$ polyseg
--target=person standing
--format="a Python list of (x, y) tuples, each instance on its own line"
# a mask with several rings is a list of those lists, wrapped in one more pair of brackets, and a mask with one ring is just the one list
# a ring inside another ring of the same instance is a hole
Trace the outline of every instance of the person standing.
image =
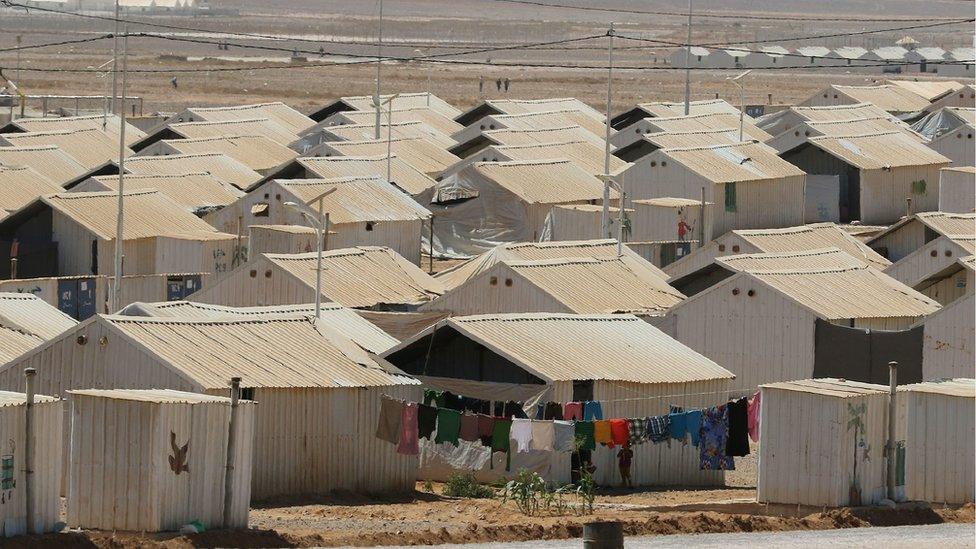
[(628, 444), (621, 447), (617, 454), (619, 471), (621, 476), (622, 486), (627, 487), (632, 487), (631, 475), (630, 472), (633, 455), (633, 451)]

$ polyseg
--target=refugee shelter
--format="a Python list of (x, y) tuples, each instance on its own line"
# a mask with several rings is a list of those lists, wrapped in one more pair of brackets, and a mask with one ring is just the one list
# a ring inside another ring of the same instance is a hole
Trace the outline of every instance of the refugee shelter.
[(314, 124), (313, 120), (296, 110), (281, 102), (257, 103), (256, 104), (212, 107), (189, 107), (172, 115), (164, 124), (169, 125), (187, 122), (217, 122), (230, 121), (234, 122), (247, 119), (263, 118), (269, 120), (292, 133), (297, 134)]
[(0, 326), (14, 329), (37, 336), (47, 340), (78, 324), (74, 319), (31, 293), (0, 292)]
[(966, 167), (958, 167), (943, 168), (940, 173), (939, 194), (939, 211), (949, 213), (971, 213), (976, 211), (976, 167), (970, 166)]
[(598, 122), (604, 122), (605, 114), (591, 107), (581, 100), (570, 97), (560, 98), (528, 99), (488, 99), (454, 117), (455, 121), (463, 126), (468, 126), (488, 116), (497, 115), (508, 115), (531, 114), (558, 111), (576, 111)]
[(29, 166), (7, 167), (0, 165), (0, 219), (32, 202), (42, 195), (56, 193), (63, 191), (62, 187), (46, 178)]
[[(442, 179), (476, 162), (528, 161), (561, 158), (567, 159), (590, 174), (599, 176), (605, 173), (605, 152), (603, 146), (584, 140), (578, 139), (569, 141), (543, 142), (515, 145), (490, 145), (456, 162), (440, 174), (439, 178)], [(629, 164), (611, 154), (610, 161), (610, 174), (617, 174)]]
[(313, 228), (302, 225), (252, 225), (247, 229), (248, 237), (248, 253), (252, 256), (264, 253), (291, 254), (311, 252), (316, 250), (316, 232)]
[[(304, 156), (323, 143), (342, 141), (355, 141), (353, 142), (376, 140), (376, 133), (375, 122), (361, 124), (317, 125), (290, 143), (289, 147)], [(424, 139), (446, 150), (458, 144), (450, 135), (444, 134), (426, 123), (418, 120), (398, 120), (394, 119), (392, 123), (387, 120), (387, 115), (381, 118), (379, 142), (385, 142), (389, 139)]]
[[(68, 469), (67, 522), (70, 527), (91, 529), (148, 532), (177, 531), (185, 525), (197, 520), (207, 528), (246, 528), (250, 499), (255, 433), (256, 405), (250, 400), (239, 401), (235, 412), (231, 412), (231, 399), (226, 397), (172, 390), (89, 389), (71, 391), (70, 453)], [(229, 438), (234, 438), (232, 460), (228, 460)], [(228, 487), (230, 491), (230, 512), (224, 513)]]
[(141, 150), (136, 156), (152, 156), (219, 153), (226, 155), (262, 175), (266, 175), (276, 168), (298, 156), (297, 152), (262, 135), (222, 135), (214, 137), (204, 137), (189, 139), (163, 139)]
[[(640, 139), (613, 151), (613, 156), (628, 162), (637, 162), (641, 158), (659, 149), (670, 148), (682, 148), (706, 145), (730, 145), (740, 143), (738, 128), (727, 127), (708, 130), (697, 130), (674, 132), (657, 132), (642, 135)], [(745, 136), (744, 141), (755, 141)]]
[[(619, 150), (641, 140), (644, 135), (660, 133), (702, 132), (722, 130), (733, 128), (737, 131), (740, 126), (740, 119), (739, 114), (722, 111), (697, 114), (665, 116), (641, 119), (618, 131), (610, 137), (611, 144)], [(743, 133), (743, 139), (753, 140), (763, 142), (772, 136), (757, 127), (751, 117), (744, 116), (742, 121)]]
[(644, 316), (658, 316), (685, 298), (649, 268), (645, 260), (628, 257), (608, 258), (565, 257), (530, 261), (500, 260), (490, 267), (421, 307), (425, 311), (448, 311), (454, 314), (551, 312), (556, 313), (597, 314), (628, 313)]
[(951, 213), (939, 211), (923, 212), (903, 218), (866, 242), (867, 245), (891, 261), (898, 261), (940, 236), (971, 235), (976, 233), (976, 214), (970, 213)]
[[(534, 409), (535, 403), (600, 401), (605, 418), (643, 417), (668, 413), (670, 404), (690, 409), (712, 406), (726, 401), (733, 374), (632, 315), (584, 315), (537, 313), (463, 316), (444, 319), (384, 354), (385, 359), (421, 380), (427, 386), (485, 400), (516, 400)], [(693, 445), (647, 443), (635, 446), (631, 476), (635, 485), (703, 486), (721, 484), (724, 471), (699, 471), (699, 452)], [(573, 463), (569, 453), (532, 451), (511, 454), (511, 471), (525, 466), (557, 484), (570, 482)], [(597, 485), (611, 485), (619, 482), (616, 464), (616, 450), (598, 446), (591, 455)], [(484, 481), (507, 474), (504, 456), (496, 453), (492, 466), (475, 472)], [(452, 471), (442, 465), (428, 472), (437, 478), (446, 478)]]
[[(755, 121), (758, 127), (777, 138), (782, 139), (791, 134), (795, 137), (799, 137), (799, 132), (796, 127), (809, 123), (820, 124), (850, 121), (868, 120), (872, 121), (887, 120), (901, 132), (912, 127), (887, 111), (870, 103), (853, 103), (853, 104), (810, 106), (793, 105), (783, 110), (763, 116)], [(768, 145), (773, 142), (768, 140)]]
[(469, 158), (486, 147), (494, 145), (504, 145), (513, 146), (563, 142), (584, 142), (604, 152), (605, 144), (603, 137), (595, 135), (577, 124), (564, 124), (551, 127), (533, 128), (485, 130), (477, 137), (463, 143), (457, 144), (447, 150), (453, 154), (463, 159)]
[(299, 157), (275, 171), (261, 182), (276, 179), (310, 179), (315, 178), (330, 179), (350, 177), (379, 177), (400, 189), (421, 204), (425, 205), (436, 182), (432, 178), (393, 154), (388, 160), (385, 154), (363, 157), (357, 156)]
[[(244, 195), (243, 191), (232, 185), (223, 181), (207, 172), (194, 173), (145, 175), (141, 174), (129, 174), (124, 176), (124, 184), (126, 191), (141, 190), (156, 190), (178, 204), (185, 210), (197, 216), (202, 216), (210, 212), (221, 209)], [(69, 192), (97, 192), (112, 191), (118, 193), (120, 175), (98, 175), (83, 181), (72, 187)], [(235, 226), (231, 232), (236, 232)]]
[[(395, 99), (392, 111), (392, 118), (394, 122), (410, 121), (419, 121), (434, 129), (441, 134), (447, 137), (465, 127), (451, 118), (429, 106), (399, 106)], [(373, 107), (368, 110), (352, 110), (338, 112), (329, 116), (304, 132), (303, 135), (313, 133), (321, 129), (333, 126), (354, 125), (375, 125), (376, 112)], [(391, 116), (388, 104), (381, 108), (381, 123), (387, 123)]]
[(669, 64), (675, 67), (684, 68), (700, 68), (712, 65), (707, 61), (711, 51), (703, 47), (691, 46), (693, 47), (675, 49), (668, 57)]
[[(481, 253), (496, 245), (507, 242), (538, 241), (543, 233), (547, 215), (555, 204), (602, 204), (605, 184), (568, 160), (560, 159), (531, 161), (477, 162), (446, 178), (438, 183), (428, 207), (434, 215), (434, 251), (451, 256), (467, 257)], [(618, 199), (616, 191), (610, 190), (611, 200)]]
[(861, 103), (870, 103), (892, 114), (900, 116), (909, 115), (922, 111), (931, 105), (929, 101), (917, 94), (903, 87), (889, 84), (872, 86), (851, 86), (833, 84), (816, 93), (797, 105), (806, 106), (850, 105)]
[(398, 138), (387, 141), (380, 140), (362, 141), (334, 141), (322, 143), (308, 151), (304, 156), (319, 157), (344, 156), (363, 157), (385, 156), (388, 152), (395, 155), (414, 168), (430, 177), (435, 178), (446, 169), (458, 162), (458, 158), (439, 145), (424, 138)]
[(28, 166), (33, 169), (45, 179), (58, 185), (62, 185), (76, 177), (84, 174), (88, 169), (55, 145), (39, 145), (31, 147), (0, 147), (0, 166), (11, 168)]
[[(222, 153), (194, 153), (188, 154), (153, 156), (134, 156), (127, 159), (124, 165), (127, 173), (143, 175), (175, 175), (206, 172), (220, 180), (245, 191), (262, 178), (260, 174), (238, 161)], [(113, 160), (106, 167), (88, 175), (118, 175), (118, 167)]]
[[(59, 117), (23, 117), (10, 120), (4, 125), (0, 127), (0, 134), (41, 132), (52, 131), (72, 131), (96, 129), (107, 134), (117, 143), (119, 142), (122, 122), (120, 117), (116, 114), (94, 115)], [(130, 123), (126, 123), (126, 130), (125, 145), (130, 145), (145, 136), (144, 132)]]
[[(399, 93), (394, 102), (398, 108), (428, 107), (437, 112), (452, 119), (462, 112), (436, 95), (425, 92)], [(335, 113), (347, 111), (375, 111), (375, 96), (371, 95), (364, 96), (352, 96), (342, 97), (312, 112), (309, 117), (316, 122), (321, 122)], [(389, 99), (390, 95), (380, 95), (380, 102)]]
[[(634, 123), (646, 118), (673, 117), (684, 116), (685, 102), (658, 102), (638, 103), (634, 107), (615, 116), (611, 120), (611, 125), (614, 130), (619, 130), (629, 127)], [(695, 115), (721, 113), (739, 115), (739, 110), (725, 100), (720, 99), (691, 101), (688, 105), (689, 109), (688, 115)]]
[[(968, 377), (976, 375), (976, 322), (976, 300), (971, 288), (968, 293), (945, 306), (940, 310), (919, 321), (916, 326), (923, 326), (923, 352), (922, 379), (927, 380), (957, 377)], [(973, 258), (968, 258), (969, 277), (972, 278)]]
[[(418, 267), (389, 248), (374, 246), (359, 246), (323, 252), (322, 295), (324, 301), (333, 301), (352, 308), (405, 311), (414, 309), (444, 292), (443, 286)], [(260, 306), (301, 304), (315, 301), (316, 262), (317, 254), (313, 252), (298, 254), (261, 254), (191, 296), (191, 300), (228, 306)]]
[(573, 125), (579, 126), (594, 136), (603, 139), (606, 133), (603, 117), (595, 118), (587, 112), (592, 109), (588, 107), (584, 110), (575, 108), (527, 112), (516, 114), (508, 114), (488, 115), (472, 122), (465, 127), (451, 136), (462, 148), (469, 148), (468, 142), (480, 141), (482, 132), (501, 129), (518, 130), (550, 128), (561, 128)]
[[(23, 367), (37, 368), (37, 391), (65, 395), (72, 401), (71, 389), (168, 389), (226, 396), (231, 377), (241, 377), (242, 397), (261, 403), (256, 409), (251, 474), (251, 499), (326, 493), (339, 489), (372, 493), (414, 489), (417, 458), (397, 454), (392, 446), (373, 437), (381, 395), (419, 400), (418, 381), (404, 375), (313, 318), (303, 316), (197, 320), (98, 315), (0, 369), (0, 387), (22, 386)], [(185, 437), (177, 445), (186, 445)]]
[(955, 117), (959, 123), (952, 122), (951, 130), (948, 126), (938, 135), (933, 137), (927, 144), (930, 148), (948, 158), (952, 161), (954, 167), (972, 167), (976, 162), (976, 145), (973, 137), (976, 132), (976, 109), (952, 108), (944, 108), (942, 112), (951, 113), (945, 115)]
[(765, 384), (760, 386), (761, 397), (757, 502), (830, 507), (873, 505), (886, 497), (885, 461), (883, 451), (887, 433), (888, 390), (885, 386), (840, 379), (824, 378)]
[[(117, 159), (119, 154), (119, 147), (118, 138), (113, 139), (110, 135), (100, 129), (90, 128), (91, 129), (68, 130), (0, 134), (0, 148), (7, 147), (32, 148), (42, 146), (56, 146), (85, 168), (90, 169), (96, 168), (108, 160), (113, 158)], [(123, 153), (127, 156), (132, 155), (132, 150), (125, 146)]]
[(297, 134), (271, 119), (265, 117), (255, 118), (214, 121), (201, 121), (177, 123), (171, 123), (160, 127), (152, 133), (132, 145), (134, 151), (141, 152), (153, 145), (163, 140), (215, 138), (230, 135), (255, 135), (264, 137), (280, 145), (287, 145), (298, 138)]
[[(668, 311), (670, 335), (737, 374), (735, 388), (740, 394), (751, 393), (759, 384), (815, 377), (839, 377), (867, 381), (886, 374), (871, 364), (887, 364), (887, 360), (898, 360), (906, 365), (905, 382), (921, 380), (921, 331), (905, 331), (922, 318), (939, 310), (939, 304), (851, 256), (834, 250), (732, 256), (721, 259), (734, 273), (692, 295)], [(890, 339), (871, 344), (871, 337)], [(895, 332), (888, 336), (882, 330)]]
[(941, 236), (927, 243), (887, 268), (885, 273), (944, 305), (967, 293), (973, 293), (971, 264), (968, 260), (976, 251), (976, 231), (967, 235)]

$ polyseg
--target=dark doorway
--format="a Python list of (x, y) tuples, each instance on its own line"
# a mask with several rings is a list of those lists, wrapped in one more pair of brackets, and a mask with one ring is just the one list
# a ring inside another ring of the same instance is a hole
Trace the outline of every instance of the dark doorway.
[(847, 168), (839, 177), (840, 187), (840, 192), (839, 217), (841, 222), (846, 223), (861, 219), (860, 208), (860, 184), (859, 177), (860, 173), (858, 169), (848, 165)]
[(871, 330), (841, 326), (819, 319), (816, 321), (814, 378), (828, 377), (888, 385), (888, 365), (890, 361), (898, 362), (898, 384), (916, 383), (922, 381), (922, 360), (923, 326), (906, 330), (896, 331)]

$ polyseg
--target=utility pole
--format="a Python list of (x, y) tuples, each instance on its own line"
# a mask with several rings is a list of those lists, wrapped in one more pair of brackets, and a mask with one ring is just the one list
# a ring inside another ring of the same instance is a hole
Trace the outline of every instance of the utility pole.
[(897, 444), (895, 440), (897, 433), (896, 416), (897, 418), (897, 405), (896, 401), (897, 391), (897, 373), (898, 363), (894, 361), (888, 362), (889, 368), (889, 392), (887, 436), (885, 451), (887, 459), (886, 464), (886, 482), (887, 488), (886, 492), (887, 498), (892, 501), (896, 501), (897, 464)]
[(113, 36), (113, 63), (112, 98), (110, 106), (112, 112), (115, 113), (117, 112), (116, 100), (118, 91), (118, 69), (119, 47), (119, 40), (118, 36), (119, 32), (120, 18), (121, 14), (119, 0), (115, 0), (115, 24)]
[(377, 49), (376, 86), (374, 101), (375, 119), (375, 139), (379, 140), (381, 136), (381, 110), (380, 106), (381, 88), (382, 43), (383, 32), (382, 28), (383, 24), (383, 0), (379, 0), (379, 21)]
[(612, 83), (614, 32), (614, 23), (611, 21), (607, 36), (609, 41), (608, 52), (609, 61), (608, 66), (608, 80), (606, 109), (605, 130), (604, 186), (603, 195), (603, 206), (601, 214), (601, 238), (609, 238), (609, 209), (610, 187), (610, 165), (611, 145), (609, 140), (611, 135), (612, 87)]
[(692, 0), (689, 0), (688, 5), (687, 37), (686, 44), (685, 69), (685, 92), (684, 115), (687, 116), (690, 114), (690, 74), (691, 52), (692, 22)]
[(114, 278), (112, 304), (110, 312), (114, 313), (121, 308), (121, 291), (123, 271), (123, 250), (124, 194), (125, 156), (126, 99), (127, 87), (127, 45), (128, 31), (126, 26), (123, 41), (122, 77), (122, 94), (118, 116), (120, 121), (119, 156), (118, 164), (119, 168), (117, 219), (116, 236), (114, 254)]

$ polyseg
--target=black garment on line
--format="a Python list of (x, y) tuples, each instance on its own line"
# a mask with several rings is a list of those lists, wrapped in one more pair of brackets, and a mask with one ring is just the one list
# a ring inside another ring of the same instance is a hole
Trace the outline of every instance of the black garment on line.
[(426, 438), (430, 440), (436, 425), (437, 413), (437, 408), (421, 404), (418, 407), (418, 434), (419, 438)]
[(748, 430), (748, 399), (743, 398), (728, 402), (728, 434), (726, 446), (726, 455), (739, 457), (749, 455), (750, 451), (749, 447)]
[(550, 402), (546, 404), (544, 412), (544, 419), (549, 420), (564, 420), (563, 411), (563, 407), (558, 403), (554, 402)]
[(503, 417), (510, 418), (512, 417), (524, 419), (528, 419), (527, 415), (524, 411), (521, 404), (511, 400), (505, 403)]
[(448, 391), (443, 392), (444, 406), (445, 408), (457, 411), (463, 411), (462, 397), (454, 394)]

